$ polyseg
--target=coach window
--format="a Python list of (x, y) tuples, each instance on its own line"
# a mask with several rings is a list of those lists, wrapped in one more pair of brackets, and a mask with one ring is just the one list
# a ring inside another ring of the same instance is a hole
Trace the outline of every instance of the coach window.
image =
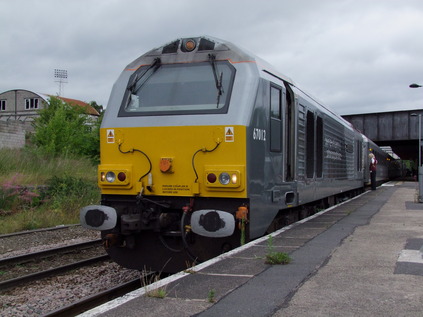
[(281, 89), (275, 86), (271, 86), (270, 95), (270, 137), (270, 143), (271, 151), (276, 152), (280, 152), (282, 148), (281, 144), (282, 136), (282, 122), (281, 99)]
[(323, 175), (323, 121), (322, 117), (317, 116), (316, 123), (316, 176), (318, 177), (322, 177)]
[(316, 123), (316, 176), (321, 179), (323, 172), (323, 119), (319, 116), (317, 116)]
[(356, 167), (357, 171), (361, 171), (362, 169), (362, 142), (358, 140), (356, 140)]
[(314, 138), (315, 122), (314, 115), (311, 111), (307, 111), (306, 136), (306, 174), (307, 178), (313, 178), (314, 170), (314, 153), (315, 155)]

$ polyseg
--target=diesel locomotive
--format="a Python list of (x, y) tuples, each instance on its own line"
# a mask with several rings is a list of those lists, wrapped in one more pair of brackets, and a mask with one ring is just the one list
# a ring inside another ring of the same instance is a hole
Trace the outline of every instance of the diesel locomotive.
[(101, 204), (84, 207), (80, 213), (81, 225), (91, 229), (100, 230), (105, 248), (113, 260), (127, 268), (174, 272), (184, 269), (196, 262), (206, 260), (263, 235), (278, 223), (287, 222), (293, 211), (316, 202), (327, 205), (335, 202), (340, 195), (361, 190), (369, 180), (368, 167), (368, 154), (374, 152), (379, 162), (378, 176), (380, 180), (388, 178), (390, 157), (343, 119), (301, 89), (289, 78), (281, 74), (263, 60), (229, 42), (211, 37), (181, 38), (147, 52), (128, 65), (114, 84), (100, 131), (100, 146), (101, 160), (98, 170), (98, 184), (102, 192)]

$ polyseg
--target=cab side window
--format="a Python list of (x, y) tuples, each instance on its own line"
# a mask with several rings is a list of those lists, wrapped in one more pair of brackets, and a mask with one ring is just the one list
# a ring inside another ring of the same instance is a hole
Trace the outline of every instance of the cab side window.
[(282, 148), (282, 92), (280, 88), (271, 85), (270, 90), (270, 150), (273, 152), (281, 152)]

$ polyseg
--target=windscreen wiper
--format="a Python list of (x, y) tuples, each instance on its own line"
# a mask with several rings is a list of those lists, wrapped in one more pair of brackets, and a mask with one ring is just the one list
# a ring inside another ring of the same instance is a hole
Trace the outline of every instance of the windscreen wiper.
[(212, 54), (210, 54), (208, 55), (213, 71), (213, 73), (215, 81), (216, 88), (218, 92), (217, 99), (217, 107), (219, 107), (220, 99), (220, 97), (223, 93), (223, 87), (222, 83), (223, 77), (223, 73), (222, 71), (218, 77), (218, 72), (216, 64), (216, 56)]
[[(137, 74), (133, 82), (128, 88), (128, 90), (132, 93), (130, 94), (135, 94), (161, 66), (161, 62), (160, 58), (156, 58), (152, 64), (147, 68), (145, 72), (142, 73), (142, 75)], [(151, 70), (152, 70), (147, 76), (145, 75)], [(139, 80), (144, 79), (141, 81)]]

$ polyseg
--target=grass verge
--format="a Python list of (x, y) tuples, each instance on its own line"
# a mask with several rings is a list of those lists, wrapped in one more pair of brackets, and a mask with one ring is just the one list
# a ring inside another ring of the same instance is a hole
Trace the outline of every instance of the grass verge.
[(48, 157), (31, 148), (22, 149), (0, 149), (0, 234), (54, 226), (64, 224), (79, 223), (79, 209), (83, 206), (90, 204), (98, 203), (100, 199), (100, 191), (97, 186), (97, 167), (89, 159), (61, 156), (63, 157)]

